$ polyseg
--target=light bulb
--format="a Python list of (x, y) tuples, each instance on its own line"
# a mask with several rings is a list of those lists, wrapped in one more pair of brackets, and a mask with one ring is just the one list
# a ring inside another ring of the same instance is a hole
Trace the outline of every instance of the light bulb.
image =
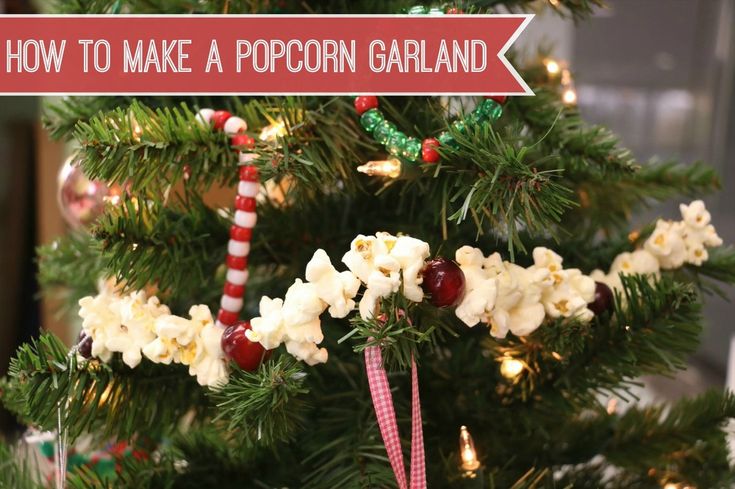
[(459, 442), (461, 462), (461, 469), (467, 472), (472, 472), (478, 469), (480, 465), (475, 449), (473, 440), (466, 426), (461, 426), (460, 431)]
[(572, 105), (576, 104), (577, 100), (577, 95), (576, 91), (572, 88), (567, 88), (563, 93), (562, 97), (562, 101), (566, 104), (568, 105)]
[(262, 129), (259, 138), (260, 140), (273, 143), (277, 141), (278, 137), (284, 137), (287, 133), (285, 122), (279, 118), (278, 120)]
[(548, 73), (553, 76), (558, 74), (561, 70), (561, 68), (558, 62), (552, 59), (548, 59), (545, 61), (545, 65)]
[(392, 178), (397, 178), (401, 172), (401, 161), (395, 158), (392, 158), (388, 160), (368, 161), (366, 164), (362, 165), (357, 168), (358, 172), (364, 173), (370, 176), (384, 176)]
[(501, 360), (500, 371), (501, 375), (508, 379), (513, 379), (520, 375), (525, 368), (524, 363), (512, 357), (504, 357), (502, 361)]

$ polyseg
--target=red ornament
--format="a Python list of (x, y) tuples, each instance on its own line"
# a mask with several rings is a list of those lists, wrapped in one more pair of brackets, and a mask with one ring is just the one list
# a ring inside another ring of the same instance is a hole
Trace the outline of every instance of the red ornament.
[(245, 134), (238, 134), (231, 137), (231, 145), (235, 147), (244, 147), (250, 149), (255, 148), (255, 139)]
[(503, 95), (499, 96), (487, 96), (484, 98), (493, 100), (498, 103), (498, 104), (503, 105), (505, 104), (507, 100), (507, 96), (501, 96)]
[(430, 295), (430, 302), (437, 307), (448, 307), (456, 305), (462, 299), (465, 288), (465, 279), (464, 274), (458, 265), (452, 261), (440, 257), (426, 263), (422, 273), (423, 278), (422, 287), (424, 291)]
[(435, 163), (440, 160), (440, 156), (436, 149), (440, 146), (440, 142), (434, 138), (425, 138), (422, 143), (422, 158), (424, 162), (429, 163)]
[(77, 342), (77, 351), (83, 358), (88, 359), (92, 357), (92, 345), (93, 341), (91, 336), (86, 335), (82, 329), (79, 334)]
[(355, 98), (354, 103), (355, 108), (357, 112), (361, 115), (368, 110), (378, 108), (379, 104), (377, 97), (373, 96), (360, 96)]
[(614, 297), (612, 291), (606, 284), (599, 282), (595, 282), (595, 289), (594, 300), (586, 306), (596, 315), (599, 315), (611, 308), (614, 301)]
[(219, 110), (214, 112), (211, 119), (213, 126), (215, 130), (223, 130), (226, 122), (231, 116), (230, 112), (223, 110)]
[(251, 328), (249, 321), (239, 321), (226, 329), (223, 334), (221, 340), (221, 345), (224, 352), (227, 357), (237, 363), (241, 369), (252, 372), (256, 370), (262, 362), (267, 360), (270, 357), (272, 350), (265, 350), (260, 343), (252, 342), (246, 337), (245, 332)]

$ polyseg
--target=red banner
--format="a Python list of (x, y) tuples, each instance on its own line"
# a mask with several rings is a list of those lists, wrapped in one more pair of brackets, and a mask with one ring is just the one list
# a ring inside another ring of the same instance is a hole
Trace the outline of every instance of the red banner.
[(254, 16), (0, 16), (0, 94), (360, 94), (469, 94), (520, 95), (533, 93), (503, 55), (532, 18), (528, 15), (470, 15), (318, 16), (260, 15)]

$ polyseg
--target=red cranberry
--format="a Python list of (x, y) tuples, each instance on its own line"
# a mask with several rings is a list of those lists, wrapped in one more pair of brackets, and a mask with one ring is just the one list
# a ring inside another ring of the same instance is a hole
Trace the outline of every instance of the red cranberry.
[(458, 265), (452, 261), (440, 257), (427, 262), (422, 272), (423, 278), (422, 289), (430, 295), (430, 302), (437, 307), (448, 307), (456, 305), (462, 299), (465, 288), (465, 278), (462, 271)]
[(261, 344), (256, 342), (252, 342), (246, 337), (245, 332), (251, 328), (249, 321), (240, 321), (225, 329), (221, 339), (221, 345), (224, 352), (227, 357), (237, 363), (240, 368), (247, 371), (255, 371), (261, 363), (269, 358), (272, 352), (271, 350), (265, 350)]
[(595, 289), (594, 300), (586, 306), (597, 315), (599, 315), (611, 308), (613, 303), (614, 297), (612, 291), (606, 284), (599, 282), (595, 282)]

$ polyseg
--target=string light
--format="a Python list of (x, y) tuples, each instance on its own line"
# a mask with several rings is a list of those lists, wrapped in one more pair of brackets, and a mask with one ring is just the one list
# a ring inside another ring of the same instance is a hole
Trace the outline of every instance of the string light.
[(395, 158), (387, 160), (369, 161), (365, 164), (358, 167), (357, 171), (372, 176), (383, 176), (393, 178), (397, 178), (401, 173), (401, 161)]
[(461, 463), (461, 469), (465, 471), (466, 475), (474, 476), (474, 472), (480, 467), (480, 463), (478, 459), (473, 440), (466, 426), (460, 426), (459, 444)]
[(562, 101), (567, 105), (575, 105), (577, 102), (577, 94), (574, 88), (570, 87), (570, 88), (565, 89), (562, 96)]
[(500, 367), (500, 372), (502, 376), (508, 379), (514, 379), (521, 374), (525, 367), (524, 363), (510, 356), (507, 356), (502, 359)]
[(550, 75), (554, 76), (560, 73), (561, 69), (561, 68), (560, 64), (555, 60), (550, 58), (543, 61), (549, 74)]
[(612, 398), (608, 400), (608, 401), (606, 410), (609, 415), (613, 415), (616, 411), (617, 407), (617, 402), (618, 402), (616, 398)]
[(272, 143), (275, 143), (279, 137), (284, 137), (287, 133), (285, 122), (280, 118), (274, 122), (263, 128), (259, 136), (260, 140)]

